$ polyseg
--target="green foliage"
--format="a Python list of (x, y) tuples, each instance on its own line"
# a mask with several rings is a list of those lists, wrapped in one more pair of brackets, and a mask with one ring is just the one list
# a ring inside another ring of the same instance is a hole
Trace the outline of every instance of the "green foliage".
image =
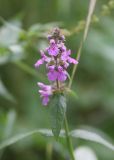
[(4, 148), (17, 142), (27, 137), (37, 133), (38, 134), (49, 136), (51, 135), (52, 137), (51, 132), (50, 130), (42, 129), (44, 130), (40, 129), (42, 130), (38, 129), (40, 130), (35, 130), (25, 133), (20, 134), (8, 139), (4, 141), (0, 144), (0, 150)]
[[(98, 131), (98, 130), (91, 128), (87, 129), (87, 126), (86, 129), (83, 127), (81, 127), (81, 128), (70, 131), (69, 135), (74, 138), (79, 139), (77, 138), (84, 140), (95, 142), (104, 146), (113, 151), (114, 151), (114, 145), (108, 140), (106, 139), (110, 139), (103, 133)], [(6, 147), (7, 147), (16, 143), (22, 140), (35, 134), (39, 134), (43, 136), (49, 137), (53, 137), (53, 135), (50, 129), (35, 129), (37, 130), (27, 131), (29, 132), (19, 134), (10, 138), (8, 138), (2, 142), (0, 144), (0, 150), (5, 148)], [(65, 138), (65, 132), (64, 130), (60, 133), (60, 137)], [(10, 112), (10, 114), (15, 114), (12, 112)], [(8, 126), (8, 129), (12, 128)], [(55, 137), (56, 135), (58, 133), (55, 133)], [(5, 138), (7, 137), (9, 136), (5, 136)], [(6, 134), (7, 134), (7, 132), (5, 132)], [(8, 135), (9, 133), (8, 131)], [(56, 130), (57, 132), (57, 129)]]
[(15, 99), (6, 88), (3, 83), (1, 79), (0, 82), (0, 96), (1, 96), (10, 101), (15, 102)]
[(63, 124), (64, 118), (66, 111), (66, 100), (64, 96), (65, 95), (56, 94), (58, 95), (54, 95), (51, 101), (50, 105), (51, 121), (52, 127), (52, 131), (56, 139), (58, 139), (60, 132), (61, 129)]
[(70, 90), (72, 89), (67, 89), (66, 93), (65, 93), (67, 98), (70, 100), (72, 99), (73, 100), (77, 100), (78, 99), (78, 95), (77, 95), (76, 91)]

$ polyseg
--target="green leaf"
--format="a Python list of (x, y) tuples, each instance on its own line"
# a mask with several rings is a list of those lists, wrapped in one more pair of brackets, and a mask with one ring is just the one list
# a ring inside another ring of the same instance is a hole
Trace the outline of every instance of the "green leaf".
[(4, 97), (5, 98), (10, 101), (15, 102), (17, 101), (15, 99), (12, 95), (7, 89), (3, 83), (1, 79), (0, 80), (0, 96)]
[(25, 32), (21, 29), (20, 25), (22, 24), (18, 21), (14, 21), (8, 22), (3, 19), (0, 16), (0, 20), (3, 24), (2, 28), (1, 26), (0, 29), (0, 36), (1, 34), (0, 39), (0, 65), (2, 65), (8, 62), (19, 60), (25, 58), (24, 53), (24, 49), (22, 44), (19, 44), (19, 35), (22, 31)]
[(30, 136), (34, 134), (39, 134), (47, 136), (52, 136), (52, 134), (51, 130), (47, 129), (38, 129), (36, 130), (30, 131), (25, 133), (19, 134), (15, 136), (5, 140), (4, 141), (0, 143), (0, 150), (15, 143), (21, 140)]
[(108, 141), (106, 137), (108, 137), (103, 133), (102, 135), (98, 133), (94, 132), (96, 131), (91, 131), (84, 129), (77, 129), (70, 132), (70, 134), (71, 137), (82, 139), (89, 141), (99, 143), (97, 144), (101, 144), (106, 147), (113, 151), (114, 151), (114, 146), (109, 140)]
[(0, 18), (0, 22), (1, 20), (3, 22), (3, 26), (1, 27), (0, 28), (0, 36), (1, 34), (0, 39), (0, 44), (4, 46), (9, 47), (9, 46), (17, 43), (19, 37), (19, 33), (23, 30), (20, 28), (20, 24), (21, 25), (19, 21), (18, 22), (16, 21), (12, 21), (8, 22), (3, 19)]
[(9, 47), (5, 47), (1, 45), (0, 46), (0, 65), (2, 65), (9, 62), (12, 62), (23, 59), (24, 57), (25, 59), (24, 50), (22, 46), (18, 44), (13, 44), (15, 45), (10, 45)]
[(50, 107), (51, 111), (51, 117), (52, 131), (56, 139), (58, 139), (62, 125), (64, 120), (64, 116), (66, 111), (66, 98), (62, 95), (57, 95), (59, 94), (55, 95), (54, 95), (53, 99), (52, 99)]
[(78, 99), (78, 96), (76, 92), (68, 88), (66, 91), (66, 93), (65, 93), (68, 97), (69, 99), (69, 97), (75, 99), (75, 100)]
[(10, 137), (12, 133), (15, 121), (16, 117), (16, 113), (15, 110), (11, 110), (7, 113), (6, 120), (6, 124), (4, 129), (4, 133), (3, 137), (6, 138)]
[(8, 62), (10, 58), (10, 52), (8, 48), (3, 46), (2, 47), (0, 43), (0, 65), (2, 65)]
[[(110, 149), (110, 150), (114, 151), (114, 145), (109, 141), (111, 140), (106, 140), (110, 138), (108, 137), (104, 134), (105, 133), (101, 134), (102, 132), (101, 133), (97, 133), (94, 131), (90, 131), (86, 129), (77, 129), (75, 130), (74, 130), (70, 132), (70, 136), (76, 138), (86, 140), (88, 140), (92, 142), (98, 143)], [(2, 142), (0, 142), (0, 150), (17, 142), (35, 134), (38, 134), (50, 137), (54, 136), (53, 135), (50, 129), (35, 129), (37, 130), (33, 130), (25, 133), (19, 134), (17, 135), (7, 139)], [(65, 138), (65, 132), (63, 129), (60, 134), (61, 137), (64, 138)]]

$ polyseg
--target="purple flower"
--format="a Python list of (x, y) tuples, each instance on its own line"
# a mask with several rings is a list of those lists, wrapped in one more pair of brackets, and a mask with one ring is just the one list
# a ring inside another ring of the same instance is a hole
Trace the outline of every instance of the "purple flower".
[(64, 70), (63, 69), (60, 65), (58, 68), (58, 72), (57, 79), (60, 81), (65, 81), (67, 78), (67, 72)]
[(42, 59), (40, 59), (33, 65), (37, 68), (44, 63), (44, 60)]
[(66, 50), (66, 45), (65, 47), (64, 42), (63, 44), (62, 42), (58, 44), (58, 49), (59, 47), (60, 52), (65, 52)]
[(67, 79), (67, 73), (61, 66), (57, 66), (59, 67), (55, 69), (55, 66), (50, 66), (49, 69), (49, 71), (47, 75), (48, 75), (48, 79), (51, 81), (57, 81), (55, 80), (64, 81)]
[(47, 75), (49, 80), (52, 81), (56, 81), (57, 79), (58, 74), (56, 70), (55, 71), (55, 66), (53, 65), (54, 66), (50, 66), (48, 67), (49, 71)]
[(42, 99), (43, 97), (42, 102), (42, 104), (46, 106), (48, 104), (49, 100), (49, 96), (53, 95), (52, 94), (52, 87), (50, 85), (46, 85), (40, 82), (38, 82), (38, 86), (42, 89), (40, 91), (39, 89), (39, 94), (40, 92)]
[(50, 41), (50, 45), (47, 49), (49, 55), (53, 56), (57, 56), (59, 52), (59, 50), (57, 46), (57, 44), (56, 44), (54, 39), (51, 39)]
[(50, 62), (51, 58), (46, 56), (44, 52), (42, 50), (40, 51), (41, 55), (41, 59), (40, 59), (33, 65), (37, 68), (45, 62)]
[(69, 50), (67, 51), (62, 53), (61, 58), (63, 61), (67, 61), (69, 63), (78, 64), (78, 61), (75, 59), (70, 57), (71, 53), (71, 50)]
[(69, 63), (78, 64), (78, 61), (76, 59), (69, 57), (68, 56), (68, 61)]

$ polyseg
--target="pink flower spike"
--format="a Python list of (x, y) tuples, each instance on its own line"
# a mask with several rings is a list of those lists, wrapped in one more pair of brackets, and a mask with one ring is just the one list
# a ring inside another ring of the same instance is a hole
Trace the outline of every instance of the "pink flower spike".
[[(44, 63), (45, 63), (47, 71), (47, 76), (49, 81), (51, 81), (51, 85), (46, 85), (40, 82), (38, 82), (38, 86), (40, 87), (39, 92), (40, 96), (42, 99), (42, 103), (45, 107), (48, 104), (50, 96), (57, 93), (63, 93), (64, 95), (66, 83), (64, 82), (69, 76), (67, 69), (70, 65), (71, 64), (78, 64), (78, 61), (74, 58), (71, 57), (71, 50), (66, 48), (65, 42), (65, 38), (63, 34), (61, 33), (59, 28), (55, 28), (50, 35), (48, 35), (49, 46), (44, 51), (40, 50), (41, 59), (40, 59), (36, 62), (34, 66), (38, 68), (38, 67)], [(58, 85), (59, 84), (61, 85)]]

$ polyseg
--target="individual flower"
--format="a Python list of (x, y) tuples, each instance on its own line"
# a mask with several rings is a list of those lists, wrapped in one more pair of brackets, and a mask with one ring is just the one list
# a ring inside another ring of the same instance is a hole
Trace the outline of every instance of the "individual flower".
[(48, 103), (49, 101), (49, 98), (52, 94), (52, 87), (50, 85), (46, 85), (40, 82), (38, 82), (38, 86), (42, 89), (39, 90), (39, 92), (42, 98), (42, 103), (45, 107)]
[(50, 41), (50, 45), (47, 49), (49, 55), (53, 56), (57, 56), (58, 52), (59, 54), (59, 48), (58, 50), (57, 44), (56, 44), (54, 39), (51, 39)]
[(57, 79), (57, 74), (58, 74), (56, 70), (55, 69), (55, 65), (51, 66), (48, 67), (49, 70), (47, 74), (49, 80), (52, 81), (56, 81)]
[(78, 61), (75, 59), (70, 57), (71, 53), (71, 50), (66, 50), (68, 51), (63, 52), (61, 56), (61, 60), (62, 58), (63, 62), (66, 61), (69, 63), (78, 64)]
[(54, 66), (50, 66), (49, 69), (49, 71), (47, 75), (48, 75), (48, 79), (51, 81), (57, 81), (55, 80), (61, 81), (65, 81), (67, 78), (67, 72), (60, 66), (56, 67)]
[(60, 81), (65, 81), (67, 78), (67, 74), (66, 70), (65, 70), (60, 66), (58, 66), (58, 72), (57, 79)]
[(63, 42), (59, 42), (61, 43), (57, 43), (59, 44), (57, 45), (59, 49), (60, 53), (65, 52), (66, 51), (66, 47)]
[(47, 57), (43, 51), (42, 50), (40, 51), (41, 55), (41, 59), (40, 59), (33, 65), (37, 68), (45, 62), (50, 62), (50, 57)]

